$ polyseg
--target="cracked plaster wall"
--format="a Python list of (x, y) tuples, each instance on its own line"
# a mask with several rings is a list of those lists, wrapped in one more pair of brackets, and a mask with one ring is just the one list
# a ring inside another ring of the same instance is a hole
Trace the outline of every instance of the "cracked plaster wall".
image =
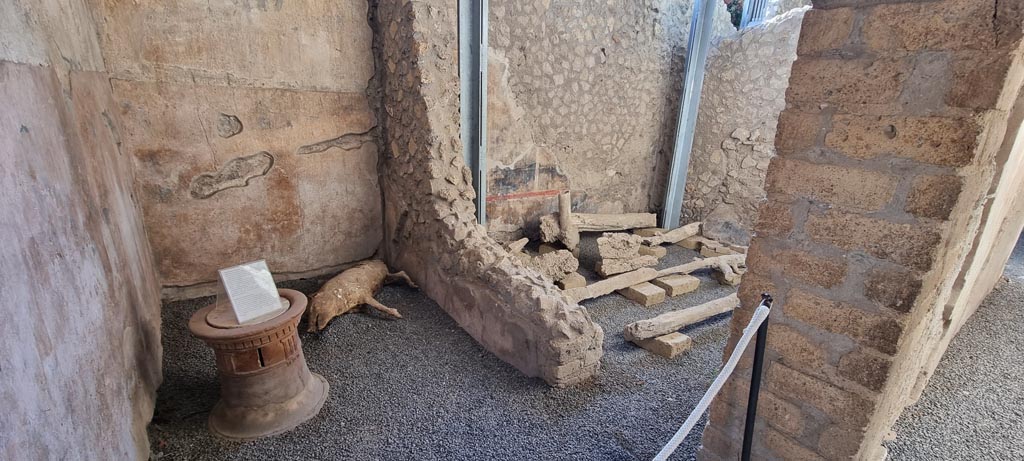
[(373, 254), (381, 241), (381, 199), (378, 172), (377, 121), (368, 96), (374, 63), (366, 0), (311, 2), (258, 1), (212, 2), (193, 0), (115, 2), (93, 1), (102, 53), (108, 64), (118, 114), (124, 122), (123, 143), (135, 166), (137, 192), (166, 297), (189, 297), (212, 292), (217, 269), (262, 258), (280, 279), (333, 271)]
[[(599, 1), (567, 0), (497, 1), (490, 2), (488, 97), (488, 232), (500, 239), (515, 238), (542, 214), (557, 210), (557, 191), (571, 189), (577, 211), (610, 213), (647, 211), (660, 205), (672, 143), (692, 4), (692, 0), (609, 0)], [(722, 35), (732, 29), (724, 5), (717, 5), (715, 32)]]
[(485, 229), (475, 222), (471, 174), (463, 161), (459, 130), (459, 91), (457, 45), (457, 3), (453, 0), (429, 0), (421, 1), (381, 0), (377, 7), (378, 45), (382, 62), (384, 148), (381, 179), (386, 204), (384, 254), (390, 265), (403, 270), (481, 345), (528, 376), (537, 376), (558, 387), (585, 381), (597, 371), (602, 353), (603, 332), (584, 308), (566, 298), (547, 276), (525, 266), (486, 234)]
[(0, 0), (0, 147), (0, 267), (0, 351), (0, 402), (0, 460), (56, 459), (147, 459), (150, 451), (145, 427), (152, 416), (161, 363), (159, 286), (137, 203), (132, 195), (132, 167), (119, 142), (123, 135), (88, 7), (83, 0), (43, 2)]
[(749, 244), (751, 228), (756, 220), (758, 207), (765, 198), (765, 177), (770, 159), (775, 155), (774, 141), (779, 113), (785, 108), (785, 96), (805, 8), (791, 10), (762, 24), (725, 37), (715, 43), (709, 55), (691, 155), (682, 215), (684, 222), (701, 221), (705, 223), (703, 231), (709, 237), (736, 244)]

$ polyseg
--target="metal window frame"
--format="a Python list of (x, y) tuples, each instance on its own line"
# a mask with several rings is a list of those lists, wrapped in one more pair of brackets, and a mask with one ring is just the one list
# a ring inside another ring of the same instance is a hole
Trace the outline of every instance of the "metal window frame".
[(740, 30), (757, 25), (765, 21), (770, 0), (745, 0), (744, 3), (741, 19)]
[(677, 123), (675, 141), (660, 226), (667, 229), (679, 228), (689, 162), (694, 140), (694, 133), (705, 71), (705, 66), (713, 32), (714, 9), (719, 0), (697, 0), (694, 5), (685, 62), (685, 76)]
[(460, 101), (461, 137), (465, 162), (472, 172), (473, 184), (476, 193), (475, 204), (477, 220), (481, 225), (486, 223), (487, 176), (486, 163), (487, 125), (487, 61), (488, 39), (488, 0), (459, 0), (458, 5), (459, 39), (459, 69), (461, 90)]

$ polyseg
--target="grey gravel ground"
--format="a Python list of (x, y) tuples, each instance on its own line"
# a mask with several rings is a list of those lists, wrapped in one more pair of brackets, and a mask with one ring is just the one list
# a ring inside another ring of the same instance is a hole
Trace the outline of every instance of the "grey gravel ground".
[[(733, 289), (720, 286), (706, 274), (695, 274), (703, 279), (700, 290), (647, 309), (615, 294), (583, 303), (605, 331), (605, 355), (599, 376), (590, 383), (568, 389), (552, 389), (539, 380), (526, 378), (475, 343), (434, 302), (417, 291), (401, 286), (386, 286), (376, 298), (403, 313), (404, 320), (389, 320), (369, 314), (351, 314), (336, 319), (322, 334), (302, 334), (303, 348), (311, 369), (327, 378), (331, 386), (329, 398), (319, 415), (286, 435), (245, 443), (223, 441), (208, 434), (204, 423), (219, 393), (211, 351), (187, 333), (187, 320), (192, 313), (210, 302), (210, 298), (166, 304), (163, 313), (164, 377), (150, 434), (155, 455), (167, 460), (402, 459), (432, 460), (437, 459), (551, 460), (584, 459), (617, 460), (651, 459), (695, 405), (721, 366), (721, 354), (728, 335), (728, 319), (724, 315), (683, 331), (695, 339), (692, 351), (669, 361), (624, 342), (621, 331), (627, 323), (727, 295)], [(690, 261), (696, 253), (672, 245), (660, 267)], [(703, 422), (680, 448), (674, 459), (693, 459)], [(582, 267), (593, 268), (596, 250), (593, 237), (583, 240)], [(309, 280), (283, 285), (310, 293), (323, 281)]]
[(997, 287), (954, 339), (918, 402), (906, 410), (894, 428), (898, 438), (887, 445), (892, 460), (1024, 460), (1024, 324), (1020, 317), (1024, 310), (1024, 243), (1018, 243), (1004, 274), (1008, 280)]

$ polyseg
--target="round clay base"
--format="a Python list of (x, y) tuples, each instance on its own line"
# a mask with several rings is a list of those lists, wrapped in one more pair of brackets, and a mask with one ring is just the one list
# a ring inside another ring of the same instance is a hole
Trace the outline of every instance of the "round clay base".
[(227, 408), (220, 400), (215, 406), (208, 420), (209, 429), (214, 434), (223, 438), (235, 441), (244, 441), (277, 435), (291, 430), (319, 413), (327, 398), (330, 386), (324, 377), (316, 373), (311, 373), (312, 377), (303, 391), (287, 402), (255, 408)]

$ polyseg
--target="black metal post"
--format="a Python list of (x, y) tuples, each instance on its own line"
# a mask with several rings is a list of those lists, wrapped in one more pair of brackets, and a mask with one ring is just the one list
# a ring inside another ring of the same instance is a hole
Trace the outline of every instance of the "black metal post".
[[(751, 372), (751, 382), (749, 392), (741, 457), (741, 461), (750, 461), (751, 451), (758, 399), (762, 377), (763, 363), (767, 334), (768, 320), (767, 317), (757, 329), (753, 364)], [(770, 309), (773, 299), (768, 293), (763, 293), (761, 303)]]

